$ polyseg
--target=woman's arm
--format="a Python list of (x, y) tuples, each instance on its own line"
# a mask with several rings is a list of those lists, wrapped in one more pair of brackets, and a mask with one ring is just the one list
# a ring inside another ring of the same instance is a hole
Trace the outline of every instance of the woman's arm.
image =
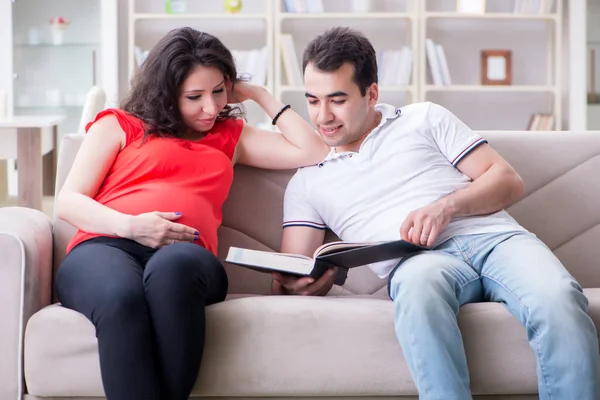
[(152, 212), (136, 215), (124, 214), (103, 205), (93, 199), (115, 159), (125, 142), (125, 134), (116, 117), (110, 114), (98, 120), (89, 130), (77, 154), (72, 167), (57, 200), (57, 216), (84, 231), (97, 234), (122, 237), (134, 240), (146, 246), (157, 248), (178, 241), (192, 242), (198, 239), (199, 232), (188, 226), (173, 222), (180, 218), (181, 214), (174, 212)]
[(86, 135), (76, 156), (73, 165), (57, 198), (57, 216), (84, 231), (93, 233), (117, 236), (125, 236), (125, 229), (128, 216), (96, 202), (93, 198), (104, 179), (116, 156), (125, 142), (125, 133), (120, 126), (116, 117), (112, 115), (107, 115), (93, 124)]
[[(292, 109), (288, 108), (277, 118), (276, 125), (282, 133), (260, 129), (248, 124), (244, 125), (234, 156), (234, 161), (244, 164), (267, 169), (291, 169), (309, 165), (313, 165), (323, 160), (330, 150), (310, 124)], [(239, 101), (250, 99), (260, 105), (272, 120), (285, 105), (274, 97), (263, 87), (241, 83), (237, 83), (234, 91)]]

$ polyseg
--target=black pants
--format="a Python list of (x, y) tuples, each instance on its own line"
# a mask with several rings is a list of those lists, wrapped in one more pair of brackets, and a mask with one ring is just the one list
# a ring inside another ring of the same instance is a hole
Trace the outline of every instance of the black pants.
[(66, 256), (58, 271), (56, 285), (57, 294), (62, 305), (85, 315), (96, 326), (103, 386), (108, 400), (183, 400), (188, 398), (196, 380), (204, 347), (205, 329), (205, 306), (225, 300), (228, 283), (223, 266), (215, 256), (201, 246), (190, 243), (175, 243), (156, 250), (127, 239), (100, 237), (81, 243)]

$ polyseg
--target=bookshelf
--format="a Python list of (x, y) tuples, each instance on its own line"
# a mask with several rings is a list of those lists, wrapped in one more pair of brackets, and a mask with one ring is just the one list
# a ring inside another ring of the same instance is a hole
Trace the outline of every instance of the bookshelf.
[[(129, 75), (137, 68), (134, 53), (135, 45), (148, 48), (170, 29), (186, 25), (217, 35), (231, 49), (247, 50), (266, 46), (268, 50), (266, 87), (280, 99), (308, 119), (300, 66), (303, 49), (313, 37), (334, 26), (348, 26), (361, 30), (371, 40), (378, 54), (380, 69), (380, 101), (400, 106), (419, 101), (433, 101), (447, 107), (472, 128), (478, 130), (526, 130), (534, 114), (552, 114), (556, 122), (554, 129), (564, 129), (563, 114), (565, 95), (562, 88), (563, 73), (563, 2), (559, 0), (540, 0), (543, 10), (522, 10), (518, 5), (536, 3), (523, 0), (487, 0), (485, 14), (456, 12), (456, 0), (244, 0), (242, 11), (233, 15), (224, 11), (222, 1), (187, 0), (185, 13), (167, 14), (162, 0), (129, 0)], [(512, 50), (512, 81), (510, 85), (481, 85), (481, 52), (485, 49)], [(427, 38), (442, 46), (452, 84), (435, 85), (432, 79), (426, 48)], [(383, 52), (410, 50), (409, 71), (402, 72), (403, 78), (382, 79), (386, 65), (400, 65), (385, 63)], [(262, 110), (248, 103), (249, 122), (260, 122), (266, 119)], [(368, 12), (354, 12), (356, 2), (369, 5)]]
[[(418, 100), (418, 91), (415, 65), (418, 51), (418, 21), (419, 17), (417, 0), (395, 0), (391, 1), (367, 0), (371, 10), (367, 12), (355, 12), (352, 1), (339, 2), (330, 0), (312, 1), (313, 5), (318, 4), (317, 11), (289, 8), (289, 1), (275, 0), (274, 20), (275, 32), (274, 51), (275, 95), (284, 102), (290, 103), (294, 109), (308, 120), (308, 115), (301, 78), (290, 79), (290, 72), (286, 70), (285, 59), (286, 46), (292, 46), (284, 37), (291, 35), (293, 39), (293, 53), (297, 62), (301, 65), (303, 49), (313, 37), (331, 27), (343, 25), (358, 29), (370, 39), (379, 57), (378, 64), (381, 64), (383, 53), (395, 51), (399, 52), (405, 48), (411, 54), (406, 59), (404, 68), (403, 79), (385, 79), (384, 65), (380, 65), (380, 101), (402, 106)], [(398, 64), (392, 64), (399, 68), (403, 68)]]
[[(550, 114), (557, 123), (551, 129), (561, 129), (562, 115), (562, 39), (562, 0), (541, 0), (536, 4), (525, 1), (487, 0), (485, 13), (463, 13), (452, 11), (453, 0), (427, 0), (421, 3), (420, 16), (420, 44), (430, 39), (443, 47), (452, 81), (434, 84), (432, 73), (432, 64), (426, 50), (420, 53), (419, 96), (422, 101), (432, 101), (447, 107), (472, 128), (478, 130), (527, 130), (536, 114)], [(512, 83), (504, 85), (483, 85), (481, 75), (482, 65), (481, 50), (511, 50)]]
[[(217, 36), (235, 54), (238, 73), (254, 77), (258, 75), (265, 77), (259, 82), (252, 82), (266, 86), (272, 93), (274, 91), (273, 59), (272, 49), (274, 40), (273, 13), (273, 0), (244, 0), (242, 10), (236, 13), (226, 12), (223, 1), (190, 0), (178, 2), (184, 7), (168, 13), (164, 0), (128, 0), (128, 57), (127, 61), (128, 81), (143, 60), (143, 52), (149, 49), (171, 29), (186, 26)], [(244, 104), (247, 111), (248, 121), (255, 124), (261, 124), (269, 120), (263, 110), (251, 101)], [(259, 66), (264, 70), (258, 71)], [(260, 55), (261, 49), (265, 53)], [(255, 56), (253, 61), (248, 60)]]

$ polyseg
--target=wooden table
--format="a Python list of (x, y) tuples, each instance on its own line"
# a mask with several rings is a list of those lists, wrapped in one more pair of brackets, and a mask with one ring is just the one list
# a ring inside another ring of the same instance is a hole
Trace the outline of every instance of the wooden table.
[(60, 115), (46, 115), (42, 116), (30, 115), (23, 115), (0, 118), (0, 129), (17, 129), (17, 135), (18, 200), (20, 206), (42, 210), (42, 138), (42, 129), (47, 128), (52, 128), (54, 137), (56, 138), (58, 124), (66, 119), (66, 116)]

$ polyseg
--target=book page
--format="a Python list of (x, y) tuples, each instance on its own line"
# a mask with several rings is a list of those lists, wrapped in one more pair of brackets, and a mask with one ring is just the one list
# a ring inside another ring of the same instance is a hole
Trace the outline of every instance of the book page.
[(324, 244), (315, 250), (314, 255), (315, 260), (318, 256), (332, 253), (343, 250), (347, 250), (361, 247), (374, 245), (379, 244), (385, 242), (346, 242), (338, 241)]
[(225, 260), (227, 262), (275, 271), (288, 272), (293, 274), (306, 275), (310, 274), (314, 266), (314, 261), (310, 258), (302, 255), (290, 254), (286, 254), (246, 249), (231, 247)]

